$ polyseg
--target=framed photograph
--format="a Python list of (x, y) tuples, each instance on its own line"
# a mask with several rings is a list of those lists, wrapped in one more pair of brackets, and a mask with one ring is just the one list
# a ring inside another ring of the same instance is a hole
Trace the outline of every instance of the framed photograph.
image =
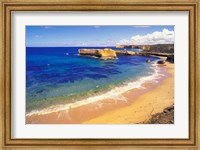
[(180, 148), (197, 150), (199, 146), (199, 98), (199, 40), (199, 22), (198, 18), (199, 0), (189, 1), (157, 1), (135, 0), (125, 1), (119, 0), (101, 1), (97, 0), (91, 1), (31, 1), (22, 0), (18, 1), (1, 1), (2, 19), (1, 37), (2, 35), (1, 62), (2, 70), (1, 77), (2, 121), (2, 127), (0, 128), (3, 132), (2, 139), (3, 148), (30, 147), (43, 149), (48, 146), (74, 149), (79, 148), (87, 149), (93, 146), (105, 149), (113, 147), (141, 149), (156, 148), (161, 149), (166, 148), (175, 149)]

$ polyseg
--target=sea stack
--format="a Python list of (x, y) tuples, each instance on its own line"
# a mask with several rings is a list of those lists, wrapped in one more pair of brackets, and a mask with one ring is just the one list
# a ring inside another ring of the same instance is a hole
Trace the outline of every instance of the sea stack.
[(99, 57), (101, 59), (116, 59), (117, 57), (116, 52), (113, 50), (109, 48), (104, 48), (106, 49), (79, 49), (79, 54), (82, 55), (86, 55)]

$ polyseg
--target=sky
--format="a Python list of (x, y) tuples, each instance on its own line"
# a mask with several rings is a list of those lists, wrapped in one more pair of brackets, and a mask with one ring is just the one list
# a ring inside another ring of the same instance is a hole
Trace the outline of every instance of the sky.
[(174, 26), (148, 26), (143, 26), (26, 26), (26, 47), (57, 47), (80, 46), (106, 46), (127, 45), (142, 45), (165, 44), (174, 44)]

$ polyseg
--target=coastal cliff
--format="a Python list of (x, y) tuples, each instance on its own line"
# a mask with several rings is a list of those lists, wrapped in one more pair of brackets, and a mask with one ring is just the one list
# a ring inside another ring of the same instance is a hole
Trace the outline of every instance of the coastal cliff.
[(94, 56), (98, 57), (102, 59), (113, 59), (117, 58), (116, 51), (113, 50), (109, 48), (104, 48), (106, 49), (80, 49), (78, 50), (80, 55), (85, 55)]
[(125, 50), (114, 50), (110, 48), (100, 49), (80, 49), (78, 50), (80, 55), (94, 56), (99, 58), (102, 59), (116, 59), (117, 57), (117, 55), (132, 55), (149, 56), (164, 57), (168, 58), (166, 60), (172, 63), (174, 63), (174, 53), (171, 52), (174, 51), (172, 47), (173, 47), (172, 44), (160, 44), (158, 45), (149, 45), (143, 46), (143, 49), (150, 49), (148, 50), (144, 50), (140, 52), (137, 52)]
[(124, 50), (113, 50), (109, 48), (104, 48), (106, 49), (79, 49), (79, 54), (81, 55), (85, 55), (98, 57), (102, 59), (113, 59), (117, 58), (117, 55), (135, 55), (146, 56), (150, 56), (167, 57), (169, 61), (172, 61), (173, 57), (174, 59), (174, 54), (170, 53), (153, 52), (145, 51), (141, 52), (137, 52)]
[(116, 48), (131, 48), (142, 49), (144, 51), (159, 52), (170, 53), (174, 53), (174, 44), (157, 44), (153, 45), (117, 45)]
[(139, 54), (137, 52), (124, 50), (115, 50), (116, 54), (119, 55), (134, 55)]

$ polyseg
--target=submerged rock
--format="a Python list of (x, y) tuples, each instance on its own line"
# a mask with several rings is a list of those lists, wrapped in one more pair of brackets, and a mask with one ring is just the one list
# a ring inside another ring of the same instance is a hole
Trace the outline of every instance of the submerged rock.
[(145, 61), (148, 63), (150, 63), (152, 61), (149, 59)]
[(156, 62), (158, 63), (156, 64), (165, 64), (165, 60), (160, 60)]

